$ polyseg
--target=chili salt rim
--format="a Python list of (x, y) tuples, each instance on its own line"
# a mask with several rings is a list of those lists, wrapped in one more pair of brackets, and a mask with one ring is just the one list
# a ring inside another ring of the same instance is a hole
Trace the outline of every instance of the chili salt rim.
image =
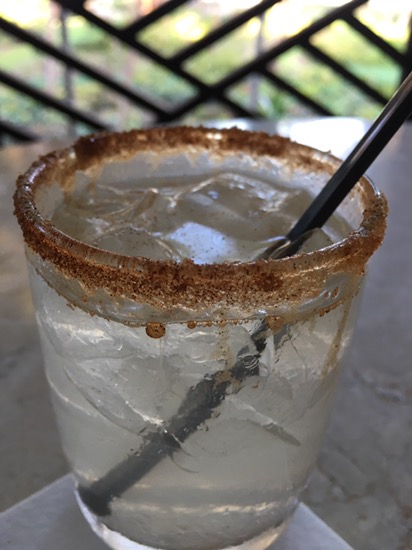
[(382, 242), (386, 225), (387, 204), (385, 198), (364, 176), (352, 192), (358, 194), (364, 209), (360, 226), (341, 241), (317, 251), (279, 260), (261, 260), (242, 263), (196, 264), (187, 258), (181, 262), (133, 257), (105, 251), (79, 241), (63, 233), (40, 214), (35, 204), (35, 194), (40, 187), (57, 179), (63, 187), (70, 187), (76, 171), (91, 169), (105, 161), (127, 159), (142, 151), (177, 153), (192, 150), (210, 152), (217, 156), (224, 152), (243, 153), (253, 157), (270, 157), (286, 160), (290, 166), (311, 172), (334, 173), (340, 161), (333, 156), (293, 142), (288, 139), (259, 132), (250, 132), (237, 129), (221, 130), (210, 128), (177, 127), (136, 130), (120, 133), (104, 133), (81, 138), (71, 147), (43, 156), (18, 178), (16, 191), (14, 196), (15, 210), (26, 244), (44, 260), (50, 262), (66, 276), (79, 280), (86, 291), (91, 293), (98, 288), (105, 289), (112, 297), (120, 296), (164, 309), (175, 307), (207, 307), (221, 303), (235, 307), (257, 306), (262, 303), (275, 305), (286, 300), (299, 301), (318, 293), (328, 275), (341, 272), (361, 274), (368, 259)]

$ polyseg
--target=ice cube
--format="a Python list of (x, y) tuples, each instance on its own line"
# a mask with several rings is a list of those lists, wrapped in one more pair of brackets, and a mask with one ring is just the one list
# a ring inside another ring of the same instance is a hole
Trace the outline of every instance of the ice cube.
[(224, 173), (208, 179), (193, 187), (187, 188), (176, 197), (176, 213), (182, 220), (203, 224), (233, 238), (240, 240), (259, 240), (268, 238), (272, 235), (278, 225), (277, 217), (272, 215), (274, 209), (279, 210), (287, 195), (284, 191), (275, 189), (270, 184), (235, 173)]
[(167, 234), (167, 238), (170, 246), (180, 250), (181, 256), (193, 259), (197, 263), (215, 263), (237, 259), (239, 255), (236, 240), (213, 228), (194, 222), (185, 222), (181, 226), (171, 233)]
[(315, 228), (310, 235), (299, 248), (299, 253), (304, 253), (310, 252), (321, 249), (333, 244), (332, 238), (326, 233), (324, 229), (320, 228)]
[(133, 256), (141, 256), (157, 260), (164, 260), (171, 259), (176, 260), (182, 257), (175, 248), (171, 246), (161, 238), (152, 235), (145, 230), (137, 228), (131, 225), (126, 225), (121, 227), (117, 227), (100, 235), (92, 244), (98, 248), (112, 252)]

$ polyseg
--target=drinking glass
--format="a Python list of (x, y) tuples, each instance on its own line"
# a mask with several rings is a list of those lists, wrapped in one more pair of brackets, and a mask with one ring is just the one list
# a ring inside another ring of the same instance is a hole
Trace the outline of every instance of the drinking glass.
[(112, 548), (178, 550), (267, 549), (284, 529), (298, 503), (315, 463), (329, 414), (343, 352), (348, 347), (366, 263), (383, 239), (387, 203), (368, 179), (362, 178), (322, 231), (295, 256), (279, 260), (255, 260), (277, 235), (285, 234), (340, 163), (331, 156), (280, 137), (232, 129), (160, 128), (82, 137), (74, 145), (41, 158), (19, 179), (15, 199), (16, 213), (24, 235), (32, 288), (47, 374), (63, 447), (76, 482), (77, 502), (90, 525)]

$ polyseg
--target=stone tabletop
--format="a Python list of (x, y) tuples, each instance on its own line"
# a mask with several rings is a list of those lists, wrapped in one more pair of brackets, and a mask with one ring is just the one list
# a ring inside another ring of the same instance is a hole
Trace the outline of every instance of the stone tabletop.
[[(0, 514), (0, 549), (8, 550), (109, 550), (108, 546), (94, 534), (81, 514), (76, 502), (73, 490), (74, 486), (72, 477), (68, 474), (22, 502)], [(354, 550), (303, 504), (300, 504), (286, 530), (278, 540), (266, 550)]]
[[(372, 259), (360, 309), (357, 328), (346, 363), (329, 428), (320, 456), (318, 465), (305, 496), (305, 503), (357, 550), (412, 550), (412, 544), (412, 196), (412, 123), (403, 126), (368, 172), (387, 196), (390, 207), (387, 235), (384, 244)], [(56, 145), (51, 143), (0, 149), (0, 455), (0, 510), (5, 510), (65, 473), (67, 469), (59, 444), (46, 386), (24, 260), (22, 238), (12, 214), (13, 180), (38, 156)], [(278, 131), (301, 141), (343, 156), (365, 130), (365, 122), (354, 119), (317, 119), (309, 121), (285, 121), (277, 125)], [(275, 124), (266, 122), (258, 126), (267, 131), (275, 130)], [(247, 126), (246, 121), (237, 121), (240, 126)]]

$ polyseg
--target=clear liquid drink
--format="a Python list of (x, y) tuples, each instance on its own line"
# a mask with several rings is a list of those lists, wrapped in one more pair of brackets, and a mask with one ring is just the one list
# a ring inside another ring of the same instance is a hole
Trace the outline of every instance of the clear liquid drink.
[(26, 241), (33, 292), (48, 378), (64, 449), (76, 480), (79, 505), (92, 527), (111, 547), (173, 550), (266, 549), (280, 535), (295, 508), (314, 465), (326, 425), (343, 352), (348, 345), (354, 317), (354, 306), (367, 260), (383, 239), (386, 203), (369, 181), (363, 178), (324, 229), (314, 236), (300, 255), (282, 260), (255, 260), (277, 235), (285, 234), (339, 162), (329, 156), (280, 138), (253, 133), (186, 128), (149, 130), (80, 139), (73, 147), (41, 159), (19, 180), (15, 207)]

